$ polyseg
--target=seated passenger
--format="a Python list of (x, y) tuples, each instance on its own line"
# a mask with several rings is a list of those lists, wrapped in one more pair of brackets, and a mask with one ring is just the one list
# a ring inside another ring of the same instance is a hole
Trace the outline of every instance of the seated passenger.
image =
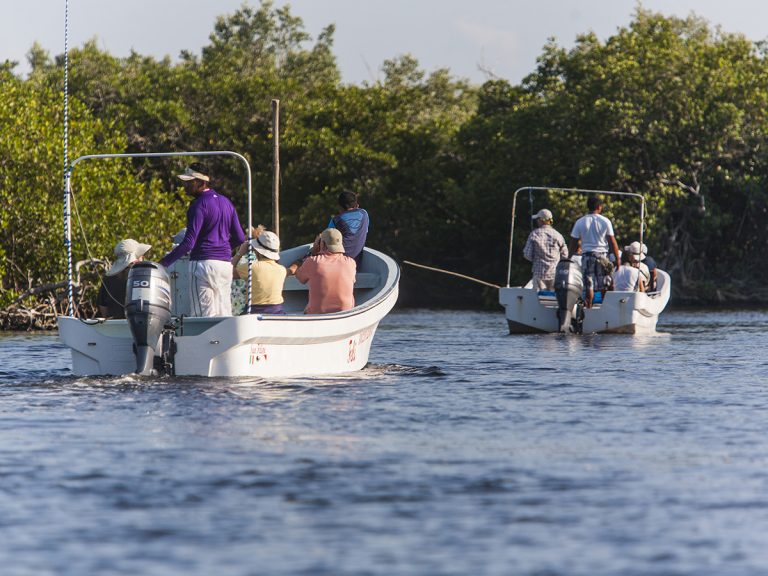
[[(273, 314), (284, 314), (282, 290), (287, 273), (286, 268), (278, 263), (280, 256), (280, 242), (277, 235), (269, 231), (264, 231), (250, 241), (250, 248), (255, 252), (256, 260), (250, 263), (251, 273), (251, 302), (246, 313)], [(244, 262), (240, 263), (241, 258), (247, 253), (249, 244), (246, 240), (240, 247), (231, 262), (233, 266), (233, 279), (247, 279), (249, 274), (248, 263)]]
[(649, 276), (647, 284), (647, 291), (652, 292), (656, 291), (657, 271), (657, 265), (654, 258), (647, 255), (647, 246), (643, 243), (641, 247), (641, 255), (642, 253), (641, 263), (647, 267)]
[(345, 255), (354, 258), (359, 268), (369, 227), (369, 217), (367, 211), (359, 207), (357, 195), (350, 191), (342, 191), (337, 198), (340, 210), (339, 214), (333, 217), (327, 227), (338, 229), (342, 235)]
[(105, 275), (102, 279), (102, 283), (96, 299), (96, 303), (100, 317), (107, 318), (122, 319), (126, 318), (125, 311), (125, 305), (128, 275), (132, 266), (137, 262), (143, 260), (143, 256), (152, 246), (140, 243), (132, 239), (126, 239), (121, 241), (114, 247), (114, 253), (117, 258)]
[(621, 256), (621, 264), (613, 274), (613, 289), (617, 291), (636, 291), (645, 292), (645, 282), (637, 266), (638, 262), (635, 255), (630, 252), (630, 246), (626, 246)]
[[(651, 280), (651, 273), (648, 266), (644, 261), (646, 258), (647, 248), (644, 243), (641, 245), (639, 241), (634, 241), (624, 250), (628, 250), (634, 257), (647, 289)], [(655, 261), (654, 263), (654, 276), (655, 274)]]
[(312, 254), (300, 263), (296, 262), (289, 267), (289, 273), (295, 273), (297, 280), (303, 284), (308, 284), (309, 290), (308, 304), (305, 309), (305, 314), (316, 314), (342, 311), (354, 308), (354, 299), (353, 290), (356, 272), (355, 260), (345, 255), (342, 234), (338, 229), (328, 228), (319, 235), (312, 249)]

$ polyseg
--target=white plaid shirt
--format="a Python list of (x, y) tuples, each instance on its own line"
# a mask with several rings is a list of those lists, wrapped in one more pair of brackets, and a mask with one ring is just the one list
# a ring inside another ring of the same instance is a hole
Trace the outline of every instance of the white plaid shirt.
[(537, 228), (531, 232), (526, 242), (523, 252), (524, 257), (533, 262), (532, 271), (533, 277), (545, 280), (554, 279), (556, 267), (561, 258), (567, 258), (568, 250), (563, 236), (548, 224)]

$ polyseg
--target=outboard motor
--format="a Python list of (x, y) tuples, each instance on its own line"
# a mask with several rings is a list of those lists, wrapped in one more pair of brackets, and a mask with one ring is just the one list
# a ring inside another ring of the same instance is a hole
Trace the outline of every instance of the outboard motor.
[(169, 277), (163, 266), (153, 262), (143, 261), (134, 264), (129, 273), (126, 294), (126, 315), (133, 337), (137, 364), (136, 373), (143, 375), (153, 375), (158, 373), (155, 367), (155, 357), (164, 358), (163, 344), (164, 328), (171, 318), (171, 297)]
[(573, 332), (580, 333), (584, 317), (582, 296), (584, 288), (583, 276), (580, 264), (569, 260), (561, 260), (556, 267), (554, 288), (558, 306), (557, 314), (559, 325), (559, 332), (564, 333), (570, 328)]

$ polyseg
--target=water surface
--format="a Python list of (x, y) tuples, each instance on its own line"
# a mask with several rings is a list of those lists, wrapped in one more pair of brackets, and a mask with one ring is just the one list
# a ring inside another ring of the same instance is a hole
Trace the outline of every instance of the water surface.
[(69, 373), (69, 354), (51, 334), (5, 334), (0, 336), (0, 561), (3, 575), (149, 575), (366, 574), (679, 575), (768, 574), (768, 382), (765, 350), (768, 313), (761, 311), (668, 312), (661, 317), (658, 335), (509, 336), (502, 313), (414, 311), (391, 313), (377, 331), (369, 367), (351, 376), (273, 381), (233, 379), (76, 378)]

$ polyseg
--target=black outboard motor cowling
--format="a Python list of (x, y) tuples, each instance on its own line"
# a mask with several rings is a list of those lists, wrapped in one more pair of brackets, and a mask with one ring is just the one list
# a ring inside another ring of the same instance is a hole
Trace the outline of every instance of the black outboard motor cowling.
[[(558, 305), (559, 332), (566, 332), (571, 325), (572, 320), (579, 320), (581, 316), (577, 308), (574, 316), (574, 310), (581, 301), (584, 288), (583, 276), (580, 264), (569, 260), (561, 260), (556, 268), (554, 289)], [(578, 329), (574, 331), (581, 332)]]
[(169, 277), (164, 267), (154, 262), (143, 261), (134, 264), (129, 272), (126, 295), (126, 316), (133, 336), (137, 365), (136, 373), (143, 375), (153, 375), (157, 373), (154, 366), (156, 356), (161, 357), (163, 353), (161, 336), (166, 325), (171, 320), (171, 297)]

